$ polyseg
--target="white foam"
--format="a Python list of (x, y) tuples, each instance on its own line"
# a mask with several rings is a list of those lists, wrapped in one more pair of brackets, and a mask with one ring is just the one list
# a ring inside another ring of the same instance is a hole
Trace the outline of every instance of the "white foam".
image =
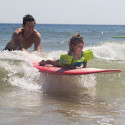
[(41, 52), (40, 57), (38, 53), (32, 53), (17, 51), (10, 52), (6, 51), (7, 52), (0, 52), (0, 56), (1, 60), (0, 61), (0, 66), (8, 73), (6, 74), (8, 77), (3, 79), (5, 80), (9, 83), (14, 86), (20, 87), (20, 88), (29, 90), (33, 91), (37, 91), (43, 89), (43, 91), (60, 90), (58, 89), (67, 90), (80, 88), (84, 88), (84, 87), (88, 88), (95, 85), (95, 80), (94, 76), (88, 76), (80, 77), (82, 76), (77, 77), (73, 76), (66, 76), (50, 75), (42, 73), (39, 72), (38, 69), (34, 68), (32, 64), (32, 62), (37, 62), (43, 59), (58, 59), (61, 53), (66, 53), (66, 51), (54, 51), (45, 55), (45, 53), (43, 57)]
[(20, 88), (29, 90), (34, 91), (34, 90), (36, 91), (42, 89), (40, 88), (42, 87), (37, 84), (39, 79), (40, 74), (38, 70), (37, 69), (32, 67), (24, 62), (20, 62), (19, 65), (15, 65), (14, 63), (10, 63), (10, 61), (2, 61), (1, 63), (0, 61), (0, 65), (8, 72), (7, 77), (8, 75), (8, 78), (4, 78), (4, 80), (5, 80), (11, 84), (15, 86), (20, 87)]
[(4, 59), (19, 60), (23, 60), (28, 62), (32, 62), (31, 63), (35, 61), (39, 61), (44, 57), (45, 53), (32, 52), (22, 51), (3, 51), (1, 52), (0, 53), (0, 59)]
[(90, 75), (76, 76), (58, 75), (54, 75), (43, 73), (41, 75), (41, 79), (43, 79), (42, 83), (43, 82), (41, 85), (44, 92), (45, 91), (49, 92), (58, 91), (65, 91), (63, 90), (67, 91), (68, 89), (68, 91), (77, 90), (78, 88), (82, 89), (86, 88), (88, 89), (92, 87), (95, 87), (96, 83), (96, 79), (94, 75)]
[[(85, 47), (84, 50), (84, 51), (88, 49), (92, 49), (94, 54), (95, 58), (99, 59), (112, 60), (121, 60), (125, 61), (125, 43), (118, 42), (114, 42), (106, 41), (108, 42), (104, 42), (101, 44), (94, 46)], [(65, 54), (68, 52), (66, 51), (54, 51), (47, 53), (47, 55), (45, 59), (55, 59), (53, 60), (59, 59), (59, 58), (61, 54)]]
[(125, 43), (115, 42), (105, 42), (100, 45), (90, 47), (86, 47), (85, 50), (88, 49), (92, 49), (95, 57), (100, 59), (111, 60), (123, 60), (124, 62), (125, 58)]
[[(39, 83), (41, 79), (38, 77), (40, 77), (40, 73), (37, 69), (33, 67), (32, 62), (41, 60), (43, 58), (39, 56), (38, 57), (39, 53), (35, 54), (37, 53), (31, 53), (19, 51), (13, 51), (11, 52), (5, 51), (1, 52), (0, 53), (0, 58), (1, 58), (0, 62), (0, 66), (6, 70), (7, 72), (7, 76), (8, 76), (7, 78), (3, 78), (4, 80), (5, 82), (5, 80), (9, 83), (15, 86), (17, 86), (23, 89), (31, 90), (32, 91), (36, 91), (41, 89), (41, 86), (37, 83)], [(42, 56), (42, 53), (41, 54)]]
[[(11, 84), (15, 86), (17, 86), (23, 89), (31, 90), (36, 91), (41, 90), (41, 86), (44, 91), (58, 90), (61, 89), (66, 90), (64, 89), (81, 88), (90, 88), (94, 86), (95, 86), (96, 82), (94, 75), (78, 76), (80, 77), (71, 76), (73, 77), (63, 76), (49, 75), (42, 73), (40, 73), (37, 69), (33, 67), (32, 62), (38, 62), (42, 60), (43, 59), (55, 59), (53, 60), (59, 59), (60, 55), (63, 54), (67, 53), (67, 51), (54, 51), (47, 53), (39, 53), (35, 52), (31, 53), (19, 51), (14, 51), (10, 52), (6, 51), (2, 51), (1, 53), (0, 51), (0, 66), (6, 70), (8, 74), (7, 73), (8, 78), (3, 78), (3, 79), (8, 81)], [(125, 60), (125, 43), (111, 42), (106, 42), (100, 45), (89, 47), (85, 47), (84, 50), (88, 49), (92, 49), (95, 56), (97, 58), (109, 60)]]
[(57, 59), (59, 59), (61, 54), (67, 54), (67, 51), (53, 51), (49, 53), (48, 52), (47, 59), (59, 60)]

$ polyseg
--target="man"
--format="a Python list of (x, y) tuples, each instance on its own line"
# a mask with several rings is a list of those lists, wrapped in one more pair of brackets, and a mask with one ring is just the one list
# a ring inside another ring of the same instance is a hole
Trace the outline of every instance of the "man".
[(26, 15), (25, 16), (23, 19), (23, 21), (22, 28), (20, 28), (16, 30), (15, 31), (13, 34), (10, 42), (8, 42), (4, 50), (10, 50), (8, 51), (17, 50), (26, 50), (32, 46), (34, 43), (34, 51), (39, 51), (43, 50), (41, 48), (41, 34), (33, 28), (35, 28), (35, 19), (31, 16), (33, 15), (28, 15), (30, 14)]

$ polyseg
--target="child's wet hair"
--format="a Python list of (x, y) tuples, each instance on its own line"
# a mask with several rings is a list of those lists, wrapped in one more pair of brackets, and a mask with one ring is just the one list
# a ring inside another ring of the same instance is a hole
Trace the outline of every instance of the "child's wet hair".
[(74, 46), (80, 43), (83, 43), (84, 45), (84, 40), (82, 36), (80, 34), (76, 34), (72, 36), (68, 42), (69, 44), (69, 49), (71, 50), (72, 49), (72, 45), (74, 45)]

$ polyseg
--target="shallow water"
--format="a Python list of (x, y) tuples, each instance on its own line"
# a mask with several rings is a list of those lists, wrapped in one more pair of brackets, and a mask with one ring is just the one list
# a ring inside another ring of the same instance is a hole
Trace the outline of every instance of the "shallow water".
[[(5, 51), (0, 51), (0, 125), (49, 125), (47, 124), (56, 125), (64, 125), (68, 124), (77, 125), (124, 125), (125, 121), (125, 82), (125, 47), (124, 40), (116, 40), (109, 38), (109, 33), (114, 34), (118, 33), (122, 33), (123, 30), (117, 30), (122, 27), (114, 26), (114, 33), (112, 31), (111, 26), (101, 26), (94, 27), (96, 26), (69, 26), (66, 29), (65, 26), (54, 25), (49, 27), (41, 25), (43, 29), (38, 29), (44, 33), (43, 44), (43, 48), (45, 51), (41, 53), (32, 52), (32, 53), (27, 52), (15, 51), (11, 52)], [(37, 69), (33, 67), (32, 62), (37, 62), (43, 59), (58, 59), (60, 55), (67, 52), (67, 49), (65, 44), (69, 37), (68, 33), (69, 34), (78, 30), (83, 33), (85, 32), (85, 36), (89, 42), (88, 42), (84, 48), (84, 50), (88, 49), (92, 49), (96, 58), (88, 63), (88, 67), (92, 67), (112, 69), (120, 69), (123, 71), (121, 73), (111, 74), (95, 74), (79, 76), (73, 76), (51, 75), (50, 74), (40, 73)], [(1, 49), (4, 48), (6, 42), (10, 39), (9, 37), (11, 33), (19, 25), (11, 25), (11, 30), (8, 29), (3, 36), (1, 32), (1, 36), (0, 45)], [(61, 34), (59, 39), (56, 35), (51, 38), (52, 34), (56, 34), (57, 30)], [(58, 42), (65, 36), (65, 40), (62, 42)], [(50, 35), (46, 40), (46, 34)], [(103, 32), (104, 37), (101, 38), (102, 32)], [(81, 29), (83, 28), (87, 29), (85, 31)], [(61, 44), (62, 48), (58, 49)], [(52, 46), (55, 46), (55, 51)], [(87, 37), (91, 35), (91, 38)], [(92, 42), (92, 38), (94, 41)]]
[[(124, 124), (124, 120), (125, 110), (124, 111), (125, 101), (124, 97), (125, 95), (125, 72), (124, 68), (125, 64), (124, 61), (114, 61), (95, 59), (89, 63), (88, 67), (110, 68), (110, 67), (114, 68), (122, 69), (122, 73), (112, 74), (97, 74), (78, 76), (70, 76), (52, 75), (44, 73), (40, 73), (38, 70), (33, 67), (31, 62), (35, 59), (39, 61), (42, 57), (37, 56), (37, 54), (30, 54), (26, 52), (22, 53), (23, 52), (1, 52), (0, 54), (9, 54), (9, 59), (2, 59), (0, 61), (0, 68), (1, 72), (0, 77), (0, 115), (0, 121), (1, 125), (5, 125), (7, 124), (11, 125), (18, 124), (30, 125), (53, 124), (51, 125), (60, 124), (74, 124), (89, 125), (91, 124), (96, 125), (100, 124), (115, 125)], [(24, 61), (23, 58), (26, 57), (28, 61)], [(21, 60), (17, 59), (14, 58), (18, 56)], [(22, 55), (19, 57), (20, 54)]]

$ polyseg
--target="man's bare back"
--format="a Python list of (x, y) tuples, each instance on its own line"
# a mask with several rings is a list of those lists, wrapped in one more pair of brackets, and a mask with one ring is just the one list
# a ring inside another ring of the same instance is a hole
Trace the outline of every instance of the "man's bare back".
[(12, 50), (26, 50), (32, 46), (34, 43), (34, 51), (39, 51), (43, 50), (41, 48), (41, 34), (33, 28), (35, 28), (35, 22), (33, 21), (29, 21), (29, 20), (25, 22), (26, 23), (22, 25), (22, 28), (17, 29), (13, 34), (10, 42), (8, 42), (5, 49), (7, 49), (11, 51)]

